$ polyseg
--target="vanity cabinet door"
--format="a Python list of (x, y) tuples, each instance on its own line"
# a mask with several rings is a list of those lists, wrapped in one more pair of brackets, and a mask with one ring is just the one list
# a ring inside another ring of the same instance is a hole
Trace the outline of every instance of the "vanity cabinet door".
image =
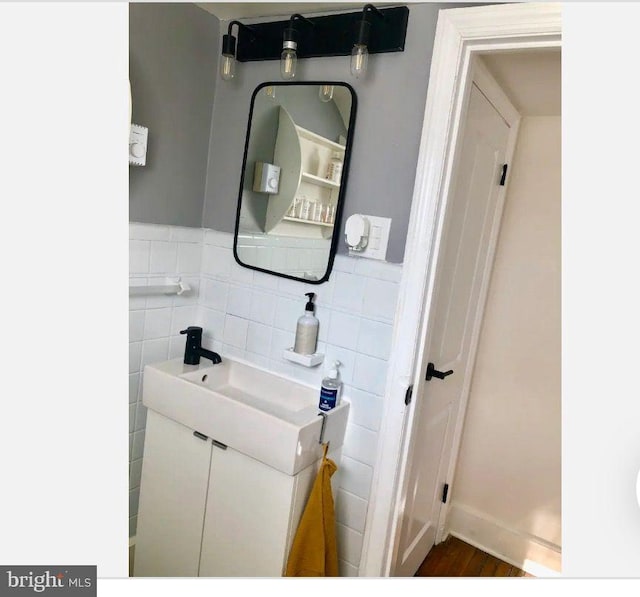
[(200, 569), (200, 577), (282, 577), (290, 545), (313, 482), (315, 467), (311, 466), (295, 476), (288, 475), (261, 463), (230, 448), (224, 450), (214, 447), (212, 452), (211, 469), (203, 536)]
[(173, 577), (197, 577), (212, 448), (211, 441), (204, 441), (195, 436), (192, 430), (148, 409), (145, 439), (134, 565), (134, 576)]

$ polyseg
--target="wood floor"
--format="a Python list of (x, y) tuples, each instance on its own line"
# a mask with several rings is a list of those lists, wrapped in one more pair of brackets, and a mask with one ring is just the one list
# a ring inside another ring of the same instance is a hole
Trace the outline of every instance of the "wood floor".
[(531, 577), (531, 575), (454, 537), (450, 536), (447, 540), (433, 547), (415, 575), (417, 577)]

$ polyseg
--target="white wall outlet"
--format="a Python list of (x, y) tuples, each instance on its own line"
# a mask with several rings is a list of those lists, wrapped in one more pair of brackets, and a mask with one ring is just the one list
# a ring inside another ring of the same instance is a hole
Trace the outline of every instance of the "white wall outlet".
[(349, 250), (350, 255), (385, 261), (386, 257), (390, 230), (392, 219), (388, 218), (366, 215), (363, 216), (369, 221), (368, 241), (364, 250), (358, 252)]
[(148, 136), (148, 128), (141, 125), (131, 124), (129, 146), (129, 164), (137, 166), (146, 166), (146, 159)]

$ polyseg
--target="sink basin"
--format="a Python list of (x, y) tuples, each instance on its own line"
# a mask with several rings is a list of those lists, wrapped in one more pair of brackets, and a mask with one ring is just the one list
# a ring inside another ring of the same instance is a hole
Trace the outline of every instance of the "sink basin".
[[(203, 359), (200, 365), (185, 365), (181, 358), (146, 366), (144, 371), (143, 404), (154, 411), (289, 475), (295, 475), (322, 456), (320, 441), (323, 420), (318, 411), (319, 389), (263, 369), (240, 359), (222, 356), (222, 363), (214, 365)], [(327, 414), (322, 441), (329, 441), (332, 451), (342, 446), (346, 427), (349, 405), (344, 401)]]

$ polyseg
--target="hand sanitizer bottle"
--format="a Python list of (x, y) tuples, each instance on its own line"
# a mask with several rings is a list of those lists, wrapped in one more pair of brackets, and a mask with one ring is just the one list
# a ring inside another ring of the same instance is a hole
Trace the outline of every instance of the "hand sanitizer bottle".
[(342, 382), (340, 381), (338, 367), (342, 364), (338, 361), (335, 361), (327, 376), (322, 380), (319, 405), (319, 409), (323, 411), (328, 411), (334, 408), (339, 404), (342, 387)]

